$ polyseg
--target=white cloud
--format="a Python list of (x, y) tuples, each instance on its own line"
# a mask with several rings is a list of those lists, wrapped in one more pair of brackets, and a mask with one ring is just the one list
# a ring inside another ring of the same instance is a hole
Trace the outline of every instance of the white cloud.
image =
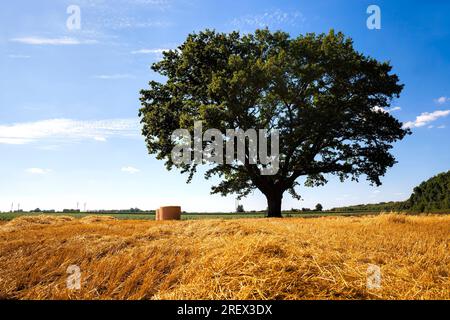
[(434, 100), (437, 104), (442, 105), (449, 101), (450, 101), (450, 98), (443, 96), (441, 97), (440, 97)]
[(436, 128), (441, 129), (443, 129), (447, 127), (445, 125), (441, 125)]
[(129, 74), (113, 74), (109, 75), (98, 75), (92, 76), (97, 79), (108, 80), (115, 80), (126, 79), (130, 79), (134, 78), (134, 76)]
[(163, 58), (163, 52), (171, 50), (172, 49), (168, 49), (159, 48), (155, 49), (142, 49), (136, 50), (131, 52), (131, 54), (139, 54), (152, 55), (158, 60), (164, 59)]
[(30, 174), (41, 175), (43, 175), (51, 172), (53, 170), (48, 169), (36, 168), (29, 168), (25, 170), (27, 171), (26, 172)]
[(371, 109), (376, 112), (391, 113), (391, 112), (400, 111), (401, 109), (401, 107), (394, 107), (390, 109), (380, 108), (382, 107), (376, 106), (375, 107)]
[(442, 117), (446, 117), (450, 114), (450, 110), (439, 110), (429, 113), (430, 112), (425, 112), (418, 116), (417, 116), (415, 121), (411, 121), (404, 123), (403, 127), (405, 128), (409, 128), (422, 127), (428, 124), (429, 123), (434, 121)]
[(133, 54), (155, 54), (160, 55), (165, 51), (171, 50), (169, 49), (158, 48), (156, 49), (141, 49), (130, 52)]
[(390, 112), (401, 111), (401, 107), (397, 106), (395, 107), (394, 107), (388, 110), (388, 112)]
[(138, 119), (119, 119), (79, 121), (70, 119), (51, 119), (32, 122), (18, 123), (6, 125), (0, 125), (0, 144), (25, 144), (47, 140), (65, 142), (88, 140), (104, 141), (110, 137), (129, 137), (138, 136), (140, 127)]
[(122, 172), (131, 173), (129, 174), (134, 174), (140, 172), (140, 170), (131, 166), (126, 166), (128, 167), (122, 167), (121, 170)]
[(259, 14), (251, 14), (232, 20), (231, 23), (233, 26), (242, 28), (243, 27), (261, 28), (268, 27), (273, 27), (285, 25), (296, 25), (305, 21), (305, 18), (302, 13), (298, 12), (285, 12), (278, 9), (270, 12), (266, 12)]
[(55, 38), (33, 37), (23, 37), (19, 38), (14, 38), (9, 41), (25, 44), (34, 45), (71, 45), (90, 44), (97, 43), (97, 41), (95, 40), (82, 40), (74, 38), (67, 37)]

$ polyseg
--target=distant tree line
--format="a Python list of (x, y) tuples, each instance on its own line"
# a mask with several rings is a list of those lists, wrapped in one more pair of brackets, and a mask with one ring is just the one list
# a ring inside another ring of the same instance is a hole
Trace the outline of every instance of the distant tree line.
[(429, 212), (450, 209), (450, 171), (439, 174), (428, 180), (422, 183), (414, 189), (411, 197), (400, 206), (400, 209), (421, 212)]
[(393, 202), (382, 202), (374, 204), (363, 204), (351, 206), (348, 206), (332, 208), (330, 211), (337, 212), (372, 212), (389, 211), (393, 211), (399, 209), (400, 205), (404, 203), (402, 202), (395, 202), (391, 201)]
[(384, 211), (399, 211), (422, 212), (433, 212), (450, 211), (450, 171), (436, 175), (413, 189), (413, 193), (408, 200), (399, 202), (382, 202), (375, 204), (366, 204), (351, 206), (334, 208), (329, 211), (343, 212), (342, 211), (348, 212), (371, 211), (377, 212)]

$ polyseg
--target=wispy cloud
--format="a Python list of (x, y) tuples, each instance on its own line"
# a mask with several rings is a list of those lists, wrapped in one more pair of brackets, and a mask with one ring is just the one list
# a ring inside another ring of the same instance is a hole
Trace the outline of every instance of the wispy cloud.
[(160, 12), (165, 11), (173, 6), (173, 0), (84, 0), (77, 1), (81, 8), (89, 7), (89, 14), (92, 19), (87, 20), (83, 20), (83, 31), (86, 28), (99, 32), (108, 34), (110, 30), (117, 30), (163, 28), (168, 27), (173, 25), (171, 21), (167, 20)]
[(305, 22), (305, 18), (302, 13), (297, 11), (293, 12), (285, 12), (278, 9), (270, 12), (266, 12), (259, 14), (252, 14), (246, 15), (242, 17), (236, 18), (231, 21), (231, 25), (238, 28), (247, 27), (257, 28), (272, 27), (277, 27), (287, 25), (295, 25), (300, 24)]
[(446, 104), (445, 103), (450, 101), (450, 98), (443, 96), (441, 97), (440, 97), (434, 100), (435, 102), (436, 103), (440, 105)]
[(126, 166), (128, 167), (122, 167), (121, 170), (122, 172), (131, 173), (129, 174), (134, 174), (140, 172), (140, 170), (136, 168), (131, 166)]
[(138, 4), (147, 5), (151, 5), (160, 7), (164, 7), (169, 6), (170, 2), (169, 0), (127, 0), (128, 2)]
[(401, 107), (397, 106), (392, 108), (388, 110), (386, 111), (389, 112), (401, 111)]
[(49, 173), (53, 171), (49, 169), (37, 168), (29, 168), (25, 170), (27, 171), (26, 172), (30, 174), (39, 175), (44, 175)]
[(448, 116), (450, 114), (450, 110), (440, 110), (429, 113), (430, 112), (425, 112), (420, 115), (416, 117), (415, 121), (411, 121), (404, 123), (403, 127), (406, 128), (414, 128), (426, 126), (428, 124), (435, 121), (440, 118)]
[(156, 49), (143, 49), (135, 50), (130, 53), (135, 54), (155, 54), (160, 55), (165, 51), (171, 50), (170, 49), (166, 49), (158, 48)]
[(372, 110), (378, 112), (389, 113), (397, 111), (400, 111), (401, 109), (401, 107), (394, 107), (389, 109), (383, 108), (377, 106), (372, 109)]
[(8, 57), (12, 59), (28, 59), (32, 57), (28, 55), (16, 54), (9, 54)]
[(142, 49), (131, 51), (131, 54), (138, 55), (151, 55), (157, 60), (161, 60), (163, 57), (163, 52), (168, 51), (171, 49), (157, 48), (155, 49)]
[(101, 22), (103, 27), (113, 29), (129, 29), (138, 28), (142, 29), (149, 28), (161, 28), (168, 27), (173, 24), (167, 21), (157, 20), (138, 20), (134, 18), (128, 17), (117, 17), (115, 18), (106, 18)]
[(16, 38), (10, 39), (10, 41), (24, 44), (33, 45), (71, 45), (92, 44), (97, 43), (97, 41), (95, 40), (84, 40), (68, 37), (55, 38), (35, 37), (22, 37), (20, 38)]
[(134, 137), (138, 136), (140, 127), (138, 119), (120, 119), (98, 120), (79, 121), (70, 119), (51, 119), (33, 122), (18, 123), (7, 125), (0, 125), (0, 144), (27, 144), (42, 141), (49, 141), (70, 142), (84, 140), (106, 141), (106, 139), (114, 137)]
[(78, 2), (84, 6), (95, 7), (99, 7), (103, 9), (109, 2), (115, 2), (119, 6), (134, 6), (138, 5), (147, 6), (151, 6), (155, 8), (162, 8), (160, 9), (166, 8), (170, 6), (173, 0), (116, 0), (112, 1), (100, 0), (78, 0)]
[(108, 80), (116, 80), (125, 79), (129, 79), (136, 78), (132, 75), (128, 74), (112, 74), (108, 75), (98, 75), (92, 76), (97, 79)]

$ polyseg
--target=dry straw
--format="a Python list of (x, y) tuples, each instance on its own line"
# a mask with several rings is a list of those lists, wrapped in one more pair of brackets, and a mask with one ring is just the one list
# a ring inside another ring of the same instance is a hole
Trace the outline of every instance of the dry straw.
[[(77, 220), (69, 217), (21, 217), (0, 226), (0, 298), (17, 299), (450, 299), (450, 249), (450, 216), (407, 216), (387, 214), (374, 217), (321, 218), (313, 219), (270, 219), (208, 220), (172, 222), (142, 221), (122, 221), (109, 218), (90, 217)], [(68, 265), (78, 265), (81, 271), (81, 290), (69, 290), (66, 286)], [(378, 265), (381, 270), (381, 286), (378, 290), (366, 288), (368, 265)]]

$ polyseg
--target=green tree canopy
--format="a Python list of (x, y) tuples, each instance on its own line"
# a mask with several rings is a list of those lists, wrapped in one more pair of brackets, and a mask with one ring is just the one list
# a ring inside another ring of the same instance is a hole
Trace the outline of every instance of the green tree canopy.
[(402, 209), (421, 212), (431, 212), (435, 210), (441, 210), (450, 209), (450, 171), (437, 175), (423, 182), (418, 186), (414, 188), (413, 192), (410, 198), (403, 204)]
[(398, 97), (403, 88), (389, 63), (375, 60), (356, 51), (351, 40), (342, 34), (331, 31), (327, 34), (308, 34), (292, 38), (285, 32), (271, 32), (267, 29), (244, 35), (234, 32), (226, 34), (208, 30), (190, 35), (178, 49), (165, 52), (163, 59), (152, 66), (153, 71), (165, 77), (166, 83), (150, 81), (149, 88), (142, 90), (140, 116), (149, 153), (166, 162), (167, 169), (178, 167), (191, 178), (198, 168), (196, 163), (175, 164), (170, 157), (175, 143), (171, 138), (172, 131), (183, 127), (193, 133), (194, 121), (201, 121), (204, 128), (215, 128), (223, 132), (229, 128), (278, 130), (280, 137), (280, 165), (276, 175), (260, 175), (260, 164), (252, 164), (248, 161), (242, 164), (215, 164), (207, 170), (205, 177), (220, 176), (221, 182), (212, 188), (212, 192), (224, 195), (235, 193), (242, 197), (257, 188), (266, 196), (268, 203), (268, 216), (281, 217), (281, 202), (285, 191), (299, 199), (296, 189), (299, 177), (306, 177), (306, 187), (326, 184), (326, 174), (336, 174), (342, 181), (348, 178), (356, 180), (363, 174), (372, 184), (381, 185), (380, 177), (396, 162), (390, 151), (394, 142), (402, 139), (409, 131), (402, 128), (402, 124), (383, 109), (389, 107), (393, 98)]

